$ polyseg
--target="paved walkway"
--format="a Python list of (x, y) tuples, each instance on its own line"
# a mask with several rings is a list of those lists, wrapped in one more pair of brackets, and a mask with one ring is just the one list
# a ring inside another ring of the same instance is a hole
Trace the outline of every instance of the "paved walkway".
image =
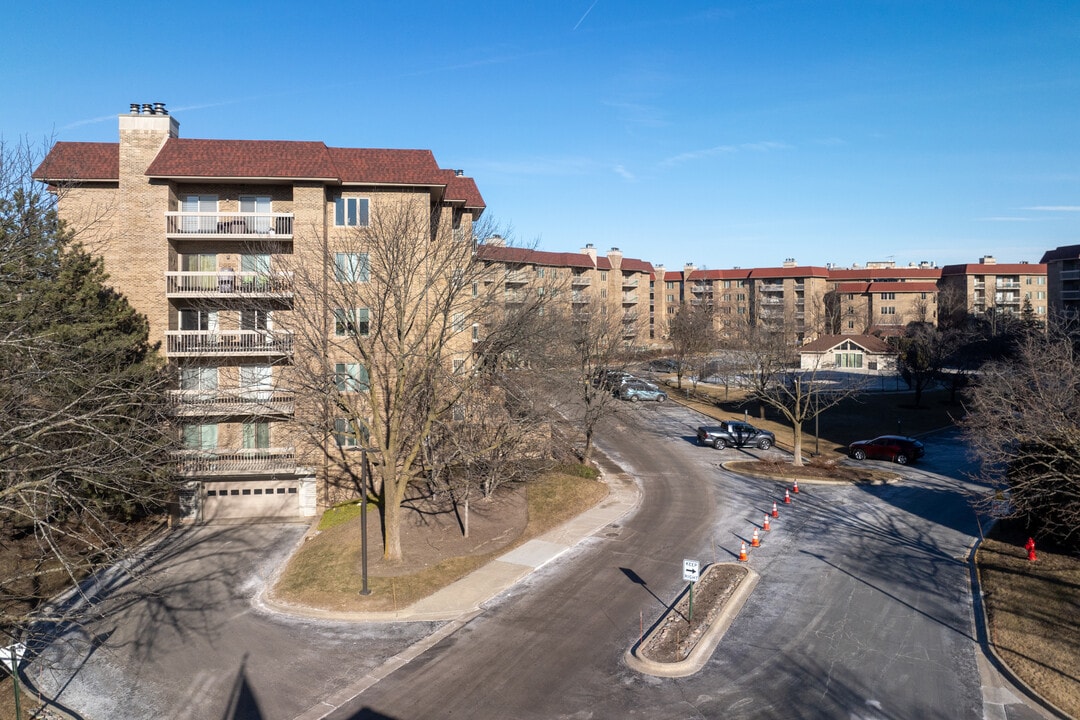
[[(318, 618), (372, 622), (385, 621), (432, 621), (455, 620), (476, 614), (484, 603), (510, 587), (532, 572), (545, 565), (637, 507), (641, 499), (641, 489), (633, 479), (611, 464), (604, 468), (604, 479), (610, 487), (608, 496), (595, 506), (559, 527), (526, 542), (448, 586), (404, 609), (384, 612), (351, 612), (329, 611), (281, 603), (269, 597), (266, 588), (257, 600), (258, 604), (269, 610)], [(275, 583), (275, 577), (265, 587), (272, 587)], [(606, 464), (604, 458), (597, 458), (602, 465)]]

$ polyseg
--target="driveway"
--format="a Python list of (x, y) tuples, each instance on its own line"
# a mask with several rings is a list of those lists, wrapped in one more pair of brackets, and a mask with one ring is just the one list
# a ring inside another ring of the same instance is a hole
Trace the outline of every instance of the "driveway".
[(188, 527), (173, 532), (148, 555), (146, 576), (136, 581), (116, 580), (94, 598), (91, 614), (96, 618), (84, 625), (57, 629), (58, 640), (26, 670), (28, 678), (44, 693), (88, 720), (144, 720), (151, 717), (187, 720), (293, 718), (435, 630), (439, 623), (358, 624), (312, 620), (265, 612), (253, 601), (305, 532), (307, 525), (287, 524)]

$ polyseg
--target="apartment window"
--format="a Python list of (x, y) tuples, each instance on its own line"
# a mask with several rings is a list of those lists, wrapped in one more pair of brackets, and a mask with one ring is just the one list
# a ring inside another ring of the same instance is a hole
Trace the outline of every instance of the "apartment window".
[(358, 363), (335, 363), (335, 384), (338, 391), (343, 393), (354, 392), (365, 392), (369, 386), (369, 376), (365, 367)]
[(1037, 284), (1039, 285), (1043, 285), (1047, 282), (1045, 277), (1038, 277), (1037, 280)]
[(847, 314), (850, 315), (854, 315), (855, 313), (855, 308), (850, 306), (847, 309)]
[(463, 332), (465, 328), (465, 312), (455, 312), (452, 316), (452, 328), (453, 332), (458, 333)]
[(255, 217), (245, 217), (244, 221), (248, 231), (267, 235), (271, 229), (271, 214), (272, 200), (270, 196), (254, 196), (240, 195), (239, 200), (240, 212), (253, 214)]
[(472, 326), (472, 340), (477, 342), (480, 338), (479, 333), (479, 324), (475, 322)]
[(666, 284), (666, 289), (670, 290), (674, 290), (675, 288), (675, 283), (672, 281), (667, 281)]
[(881, 309), (881, 315), (896, 315), (896, 310), (895, 306), (882, 306)]
[(186, 195), (181, 202), (182, 220), (181, 231), (185, 233), (213, 233), (218, 232), (218, 199), (216, 195)]
[(675, 301), (675, 297), (674, 294), (668, 294), (666, 300), (668, 303), (672, 303)]
[(217, 444), (217, 424), (194, 424), (182, 426), (182, 440), (185, 447), (191, 449), (200, 449), (204, 450), (216, 448)]
[(462, 373), (465, 367), (465, 359), (459, 358), (454, 358), (452, 361), (453, 374), (457, 375)]
[(269, 400), (272, 394), (273, 385), (271, 365), (246, 365), (239, 368), (239, 383), (241, 397), (246, 399)]
[(722, 295), (722, 300), (725, 302), (730, 302), (731, 300), (731, 295), (730, 293), (726, 293)]
[(1044, 291), (1037, 291), (1036, 294), (1036, 298), (1039, 300), (1045, 300), (1046, 298), (1046, 292)]
[(189, 392), (197, 393), (201, 396), (212, 396), (218, 385), (218, 372), (216, 367), (182, 367), (180, 373), (180, 390)]
[(1046, 310), (1047, 309), (1043, 306), (1038, 306), (1036, 309), (1036, 314), (1041, 315), (1045, 314)]
[(726, 289), (730, 289), (731, 287), (731, 281), (729, 280), (724, 280), (723, 283), (723, 288)]
[(478, 297), (479, 293), (479, 286), (478, 282), (473, 282), (471, 291), (472, 297)]
[(746, 308), (743, 306), (739, 306), (737, 309), (737, 314), (740, 315), (745, 315), (746, 313)]
[(347, 310), (338, 308), (334, 310), (335, 329), (334, 333), (336, 337), (355, 336), (368, 336), (370, 331), (369, 309), (365, 308), (360, 308)]
[(854, 321), (848, 321), (847, 327), (850, 329), (853, 329), (854, 327)]
[(545, 274), (545, 268), (543, 267), (537, 267), (536, 270), (536, 274), (538, 278), (544, 278)]
[(739, 302), (745, 302), (746, 300), (746, 294), (744, 293), (737, 293), (736, 296), (736, 301)]
[(369, 207), (369, 200), (365, 198), (352, 198), (336, 197), (335, 202), (335, 226), (364, 227), (368, 225)]
[(1032, 284), (1032, 277), (1028, 276), (1027, 278), (1026, 276), (1025, 284), (1030, 285)]
[(676, 308), (670, 305), (667, 309), (667, 313), (670, 315), (674, 315), (675, 313)]
[(179, 314), (180, 330), (185, 331), (191, 331), (214, 332), (218, 329), (217, 313), (213, 311), (209, 311), (193, 309), (182, 309)]
[(357, 438), (357, 434), (354, 430), (352, 424), (348, 419), (343, 418), (339, 418), (334, 420), (334, 434), (335, 442), (338, 447), (355, 447), (358, 445)]
[(335, 253), (335, 278), (337, 282), (348, 283), (368, 282), (370, 274), (369, 259), (368, 253)]
[(600, 294), (602, 299), (603, 298), (607, 298), (607, 290), (606, 288), (602, 288)]
[(601, 273), (600, 271), (600, 280), (603, 281), (607, 281), (607, 273), (606, 271), (602, 271)]
[(927, 294), (926, 292), (922, 292), (920, 295), (920, 297), (922, 300), (926, 300), (927, 298)]
[(1024, 299), (1027, 300), (1031, 300), (1032, 295), (1031, 292), (1025, 292), (1024, 295)]
[(895, 300), (895, 292), (882, 292), (880, 300)]
[(271, 326), (271, 311), (260, 309), (246, 309), (241, 311), (240, 316), (240, 329), (250, 331), (267, 331)]
[(270, 430), (269, 423), (262, 421), (257, 421), (253, 422), (245, 422), (242, 426), (242, 447), (245, 449), (266, 449), (270, 447)]

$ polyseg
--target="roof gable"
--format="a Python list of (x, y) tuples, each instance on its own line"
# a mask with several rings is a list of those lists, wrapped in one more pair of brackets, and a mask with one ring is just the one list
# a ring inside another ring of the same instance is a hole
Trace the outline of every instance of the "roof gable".
[(119, 143), (81, 142), (57, 142), (53, 146), (47, 156), (33, 173), (32, 178), (41, 181), (119, 181)]

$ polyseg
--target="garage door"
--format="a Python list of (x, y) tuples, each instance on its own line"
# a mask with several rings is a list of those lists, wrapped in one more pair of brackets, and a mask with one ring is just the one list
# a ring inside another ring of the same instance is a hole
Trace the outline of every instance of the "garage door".
[(202, 522), (267, 519), (278, 520), (300, 520), (299, 479), (286, 480), (253, 480), (204, 482), (202, 490)]

